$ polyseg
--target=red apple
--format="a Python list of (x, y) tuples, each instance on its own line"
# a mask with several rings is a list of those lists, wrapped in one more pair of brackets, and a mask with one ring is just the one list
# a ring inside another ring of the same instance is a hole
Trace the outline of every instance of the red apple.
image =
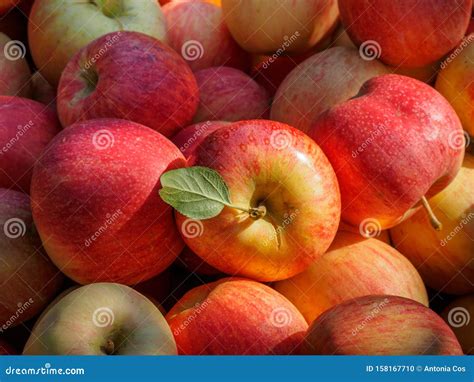
[(403, 222), (390, 230), (395, 247), (413, 263), (420, 273), (427, 285), (436, 290), (451, 294), (461, 294), (474, 293), (474, 263), (473, 259), (474, 245), (474, 159), (472, 155), (466, 154), (461, 168), (458, 174), (451, 184), (442, 191), (430, 199), (430, 204), (435, 214), (444, 226), (440, 231), (433, 230), (424, 211), (419, 211)]
[(0, 339), (0, 356), (3, 355), (15, 355), (19, 353), (8, 343), (7, 342)]
[(474, 355), (474, 294), (470, 294), (456, 299), (449, 304), (442, 312), (442, 316), (452, 329), (460, 343), (465, 354)]
[(41, 312), (60, 290), (63, 282), (63, 278), (59, 271), (51, 262), (43, 251), (40, 240), (34, 226), (31, 215), (30, 202), (28, 195), (17, 191), (0, 189), (0, 224), (2, 228), (0, 235), (0, 302), (0, 333), (20, 324)]
[(20, 0), (0, 0), (0, 14), (4, 14), (5, 13), (14, 7), (18, 4)]
[(28, 355), (176, 355), (176, 345), (169, 327), (161, 313), (149, 299), (134, 290), (124, 285), (109, 283), (99, 283), (85, 286), (71, 291), (57, 301), (52, 304), (38, 320), (24, 349), (23, 354)]
[[(146, 34), (162, 41), (166, 41), (166, 31), (165, 20), (160, 7), (156, 0), (96, 0), (84, 2), (73, 2), (61, 0), (35, 0), (29, 16), (28, 29), (29, 46), (36, 66), (49, 83), (57, 87), (61, 74), (69, 60), (82, 48), (94, 40), (111, 32), (134, 31)], [(104, 44), (103, 49), (108, 50), (109, 46)], [(127, 62), (125, 69), (129, 69)]]
[(270, 281), (288, 278), (302, 271), (327, 250), (334, 237), (339, 223), (340, 209), (340, 195), (335, 174), (322, 150), (304, 134), (288, 125), (266, 120), (241, 121), (220, 128), (208, 136), (197, 148), (188, 161), (188, 165), (209, 167), (219, 172), (229, 188), (232, 201), (237, 206), (256, 208), (265, 211), (257, 217), (251, 217), (248, 213), (227, 207), (216, 217), (200, 221), (195, 221), (177, 213), (177, 224), (186, 243), (195, 253), (212, 266), (227, 274), (244, 276), (262, 281)]
[(337, 23), (338, 15), (337, 0), (306, 0), (302, 1), (286, 0), (280, 0), (276, 3), (272, 1), (250, 0), (222, 0), (223, 15), (229, 29), (236, 41), (246, 50), (253, 53), (271, 53), (277, 51), (296, 53), (305, 52), (329, 35)]
[(203, 1), (188, 0), (169, 3), (162, 8), (167, 24), (167, 34), (169, 45), (183, 56), (193, 71), (210, 67), (224, 65), (243, 70), (247, 69), (249, 62), (249, 56), (232, 38), (222, 16), (222, 10), (220, 6)]
[(400, 296), (412, 299), (428, 306), (428, 296), (422, 280), (416, 269), (404, 256), (387, 244), (372, 238), (365, 239), (359, 234), (344, 232), (339, 232), (328, 251), (311, 265), (307, 270), (289, 279), (277, 282), (274, 287), (294, 304), (304, 316), (309, 324), (328, 309), (340, 303), (353, 298), (369, 295), (383, 294)]
[(351, 38), (362, 49), (373, 49), (383, 62), (393, 66), (414, 67), (420, 67), (432, 63), (441, 58), (457, 45), (463, 37), (469, 23), (472, 6), (472, 0), (441, 0), (434, 2), (430, 0), (407, 1), (365, 0), (339, 0), (339, 7), (341, 20)]
[(0, 96), (0, 171), (0, 187), (11, 188), (29, 193), (33, 166), (50, 140), (61, 130), (55, 112), (35, 101), (18, 97)]
[(207, 136), (221, 127), (229, 124), (229, 122), (221, 121), (207, 121), (194, 124), (186, 127), (181, 130), (171, 139), (173, 143), (177, 146), (187, 159), (195, 150), (198, 146)]
[(305, 337), (303, 354), (344, 355), (463, 355), (462, 350), (455, 336), (451, 330), (437, 314), (420, 303), (401, 297), (380, 295), (360, 297), (340, 304), (328, 310), (312, 323)]
[(26, 59), (25, 61), (26, 47), (22, 42), (13, 40), (3, 33), (0, 33), (0, 56), (0, 95), (4, 95), (28, 97), (31, 92), (29, 81), (31, 74)]
[(305, 320), (295, 307), (284, 297), (267, 286), (254, 281), (236, 278), (227, 278), (208, 284), (193, 289), (184, 295), (166, 316), (176, 341), (179, 354), (196, 355), (247, 355), (290, 354), (298, 348), (307, 326)]
[(122, 118), (145, 125), (167, 136), (171, 136), (191, 121), (197, 109), (199, 96), (196, 81), (191, 71), (182, 58), (171, 49), (154, 38), (135, 32), (118, 32), (103, 36), (89, 44), (75, 55), (65, 68), (58, 89), (58, 111), (61, 122), (64, 127), (76, 122), (96, 118)]
[(277, 90), (271, 109), (271, 118), (275, 120), (289, 124), (305, 132), (309, 131), (314, 120), (329, 108), (356, 95), (363, 83), (368, 80), (379, 75), (389, 73), (385, 66), (376, 60), (367, 61), (362, 59), (355, 49), (340, 47), (335, 47), (314, 55), (304, 61), (291, 71)]
[(195, 74), (199, 89), (200, 102), (198, 109), (194, 118), (194, 122), (201, 122), (209, 120), (237, 121), (248, 119), (265, 118), (268, 114), (268, 109), (270, 102), (269, 96), (265, 89), (246, 74), (236, 69), (227, 67), (214, 67), (197, 71)]
[(30, 80), (32, 91), (31, 98), (50, 107), (54, 110), (56, 110), (56, 91), (46, 80), (41, 74), (40, 72), (36, 72), (31, 76)]
[(168, 267), (182, 250), (183, 244), (174, 225), (172, 209), (162, 201), (158, 194), (160, 186), (159, 179), (163, 172), (184, 165), (184, 157), (174, 145), (160, 134), (144, 126), (124, 120), (100, 119), (75, 124), (64, 130), (53, 140), (35, 166), (31, 189), (33, 214), (36, 226), (47, 252), (55, 264), (70, 278), (82, 284), (100, 281), (109, 281), (127, 284), (135, 284), (155, 276)]
[(374, 225), (377, 230), (389, 228), (401, 222), (411, 208), (416, 206), (424, 195), (433, 196), (450, 183), (460, 168), (464, 153), (464, 145), (457, 142), (457, 138), (463, 139), (462, 127), (458, 117), (447, 101), (436, 91), (424, 83), (408, 77), (390, 74), (377, 77), (366, 82), (356, 97), (332, 107), (315, 122), (309, 134), (320, 145), (335, 169), (341, 189), (342, 203), (342, 220), (354, 226)]

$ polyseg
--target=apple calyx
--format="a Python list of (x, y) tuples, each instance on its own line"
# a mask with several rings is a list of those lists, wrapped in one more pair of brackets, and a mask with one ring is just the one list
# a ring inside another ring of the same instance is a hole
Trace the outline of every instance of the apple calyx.
[(115, 345), (112, 339), (108, 339), (105, 344), (102, 348), (103, 352), (107, 355), (113, 355), (115, 352)]
[(192, 219), (203, 220), (212, 218), (220, 214), (225, 206), (244, 212), (251, 218), (255, 220), (262, 218), (266, 215), (267, 211), (265, 205), (260, 205), (257, 207), (243, 207), (232, 204), (228, 187), (220, 174), (216, 171), (207, 167), (193, 166), (194, 167), (181, 168), (169, 171), (163, 174), (160, 179), (162, 187), (159, 191), (159, 195), (164, 202), (170, 205), (183, 215)]
[(424, 195), (421, 199), (422, 204), (425, 210), (428, 215), (431, 225), (435, 230), (440, 231), (442, 228), (442, 224), (436, 216), (431, 208), (430, 204), (425, 196)]

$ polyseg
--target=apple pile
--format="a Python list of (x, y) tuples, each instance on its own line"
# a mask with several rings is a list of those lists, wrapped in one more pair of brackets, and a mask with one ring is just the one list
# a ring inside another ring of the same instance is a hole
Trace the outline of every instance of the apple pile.
[(474, 35), (470, 26), (473, 0), (410, 0), (397, 2), (381, 0), (94, 0), (75, 4), (66, 0), (0, 0), (0, 354), (53, 355), (335, 355), (474, 355), (474, 151), (469, 143), (474, 132)]

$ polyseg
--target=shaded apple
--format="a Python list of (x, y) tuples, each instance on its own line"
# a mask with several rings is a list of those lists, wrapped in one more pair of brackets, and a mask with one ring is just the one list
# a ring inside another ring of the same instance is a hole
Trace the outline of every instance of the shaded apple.
[(193, 289), (184, 295), (170, 311), (166, 317), (176, 341), (179, 354), (196, 355), (246, 355), (291, 354), (297, 349), (307, 328), (305, 320), (295, 307), (284, 297), (269, 287), (254, 281), (237, 278), (225, 278), (213, 283), (207, 284)]
[(0, 32), (0, 95), (30, 97), (31, 91), (29, 80), (31, 74), (26, 60), (24, 57), (26, 53), (26, 48), (21, 42), (12, 40), (5, 34)]
[(0, 356), (3, 355), (17, 355), (18, 353), (10, 344), (5, 341), (0, 339)]
[(418, 302), (401, 297), (383, 295), (360, 297), (340, 304), (328, 310), (312, 323), (306, 335), (302, 353), (307, 354), (344, 355), (463, 355), (462, 350), (454, 334), (447, 324), (434, 312)]
[(146, 280), (165, 270), (175, 259), (184, 247), (174, 224), (172, 209), (162, 201), (158, 194), (160, 186), (159, 179), (163, 172), (184, 165), (184, 157), (174, 145), (160, 134), (144, 126), (126, 120), (98, 119), (75, 124), (64, 130), (52, 141), (35, 167), (31, 186), (32, 204), (34, 220), (47, 252), (53, 261), (67, 276), (81, 284), (102, 281), (118, 282), (132, 285)]

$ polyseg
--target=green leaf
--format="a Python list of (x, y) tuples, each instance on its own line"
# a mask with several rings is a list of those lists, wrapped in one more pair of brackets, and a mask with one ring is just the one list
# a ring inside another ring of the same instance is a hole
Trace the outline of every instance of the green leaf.
[(160, 197), (168, 204), (175, 208), (180, 213), (190, 218), (202, 220), (211, 218), (219, 215), (225, 205), (230, 205), (230, 196), (228, 188), (220, 174), (214, 170), (206, 167), (195, 166), (195, 167), (182, 168), (168, 171), (162, 175), (160, 179), (162, 187), (159, 192)]

